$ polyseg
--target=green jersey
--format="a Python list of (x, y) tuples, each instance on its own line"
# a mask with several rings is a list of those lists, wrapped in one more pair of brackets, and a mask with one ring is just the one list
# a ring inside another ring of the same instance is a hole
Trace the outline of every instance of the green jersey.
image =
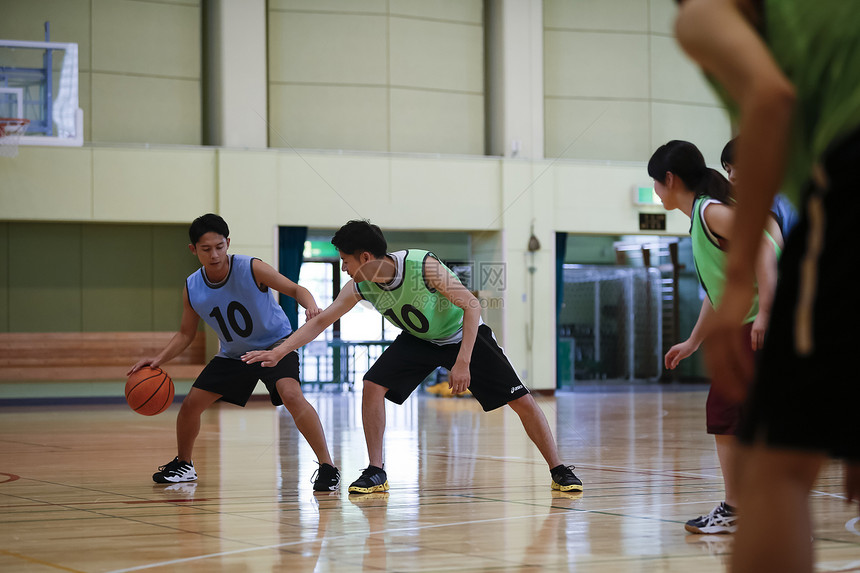
[[(784, 183), (784, 193), (795, 205), (799, 204), (803, 187), (812, 176), (813, 169), (830, 147), (860, 128), (860, 33), (860, 8), (854, 0), (765, 0), (763, 9), (764, 23), (763, 37), (779, 67), (795, 88), (797, 101), (789, 143), (789, 152)], [(738, 108), (729, 98), (727, 92), (709, 78), (734, 119), (738, 116)]]
[[(462, 341), (463, 310), (430, 286), (424, 272), (424, 262), (427, 257), (438, 258), (432, 253), (422, 250), (406, 250), (387, 254), (394, 260), (396, 270), (394, 279), (386, 284), (364, 281), (355, 283), (358, 294), (366, 300), (390, 322), (397, 327), (419, 338), (439, 344), (455, 343)], [(456, 280), (454, 272), (442, 265), (444, 270)]]
[[(723, 296), (726, 278), (725, 273), (727, 255), (720, 242), (720, 238), (709, 229), (704, 219), (704, 211), (707, 206), (718, 201), (707, 196), (700, 196), (695, 199), (692, 212), (690, 233), (692, 241), (693, 257), (697, 273), (700, 283), (706, 292), (712, 306), (717, 308)], [(758, 293), (756, 289), (750, 310), (745, 318), (744, 323), (754, 322), (758, 312)], [(777, 244), (769, 234), (765, 232), (779, 257), (781, 250)]]

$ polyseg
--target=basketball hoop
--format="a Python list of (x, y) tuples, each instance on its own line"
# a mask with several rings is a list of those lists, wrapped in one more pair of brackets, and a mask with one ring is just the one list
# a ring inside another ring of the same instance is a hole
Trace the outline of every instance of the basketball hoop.
[(20, 118), (0, 118), (0, 156), (13, 157), (17, 156), (20, 139), (25, 133), (31, 120)]

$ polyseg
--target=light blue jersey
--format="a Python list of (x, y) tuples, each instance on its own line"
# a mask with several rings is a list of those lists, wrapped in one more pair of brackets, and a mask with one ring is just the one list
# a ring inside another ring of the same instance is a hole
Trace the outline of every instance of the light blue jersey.
[(292, 332), (292, 327), (284, 312), (268, 288), (261, 290), (252, 272), (252, 257), (241, 255), (231, 255), (228, 276), (218, 284), (210, 282), (201, 268), (186, 279), (189, 301), (193, 309), (220, 337), (220, 357), (239, 359), (246, 351), (270, 349)]

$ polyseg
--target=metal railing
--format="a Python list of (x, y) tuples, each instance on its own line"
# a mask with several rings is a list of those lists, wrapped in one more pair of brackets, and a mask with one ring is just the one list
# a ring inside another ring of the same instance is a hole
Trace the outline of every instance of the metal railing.
[(300, 351), (301, 383), (319, 389), (349, 391), (353, 390), (355, 383), (361, 381), (365, 373), (381, 354), (391, 343), (391, 341), (354, 341), (330, 340), (328, 341), (314, 341), (304, 346)]

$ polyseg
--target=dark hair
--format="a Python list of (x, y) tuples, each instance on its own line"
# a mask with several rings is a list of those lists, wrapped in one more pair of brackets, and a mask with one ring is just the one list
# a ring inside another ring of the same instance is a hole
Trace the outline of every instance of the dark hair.
[(335, 234), (331, 242), (338, 250), (348, 255), (353, 255), (360, 252), (369, 252), (376, 258), (384, 257), (387, 252), (387, 243), (380, 228), (366, 220), (351, 220), (341, 227)]
[(686, 187), (692, 191), (698, 196), (705, 195), (727, 204), (732, 203), (731, 186), (727, 179), (717, 171), (706, 166), (703, 155), (695, 145), (687, 141), (673, 140), (657, 148), (648, 163), (648, 174), (658, 182), (665, 184), (667, 172), (671, 172), (682, 180)]
[(196, 218), (191, 224), (189, 228), (189, 237), (191, 244), (195, 245), (203, 235), (209, 232), (214, 232), (221, 235), (225, 238), (229, 238), (229, 229), (227, 224), (223, 218), (215, 214), (209, 213)]
[(734, 165), (734, 150), (737, 142), (737, 138), (732, 138), (724, 147), (721, 153), (720, 162), (721, 160), (721, 165), (725, 170), (727, 165)]

